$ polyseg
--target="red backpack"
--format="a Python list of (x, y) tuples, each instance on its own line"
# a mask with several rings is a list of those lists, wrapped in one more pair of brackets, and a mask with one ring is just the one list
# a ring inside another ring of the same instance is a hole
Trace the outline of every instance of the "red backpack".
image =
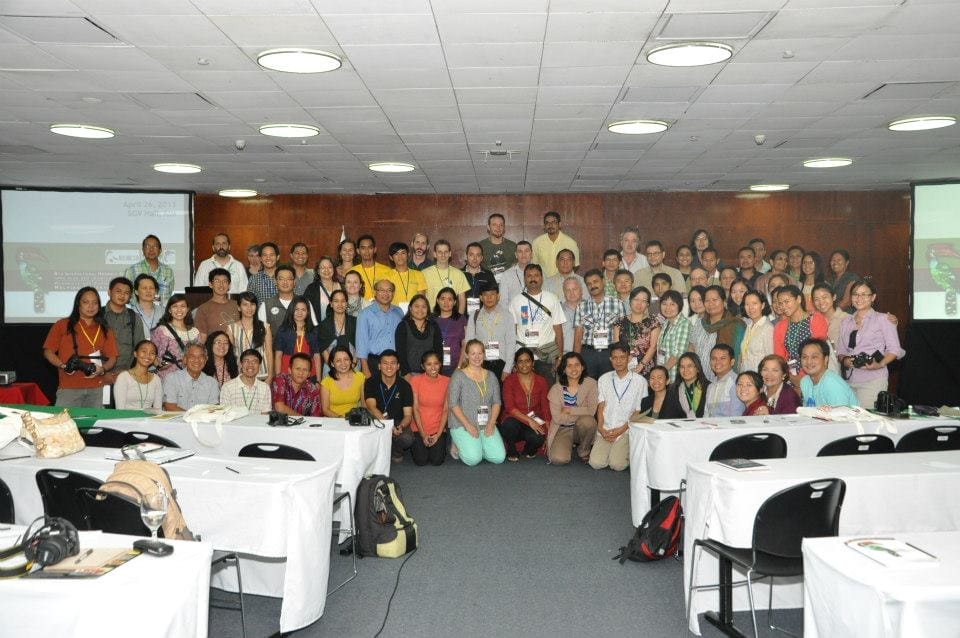
[(627, 545), (620, 548), (620, 554), (613, 558), (622, 564), (627, 560), (638, 562), (656, 561), (677, 554), (680, 541), (683, 517), (679, 499), (673, 495), (666, 498), (647, 512)]

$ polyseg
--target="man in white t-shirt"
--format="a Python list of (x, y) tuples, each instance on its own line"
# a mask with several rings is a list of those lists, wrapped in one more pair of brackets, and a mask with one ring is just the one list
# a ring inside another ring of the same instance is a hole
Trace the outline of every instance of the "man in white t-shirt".
[(246, 407), (251, 414), (262, 414), (270, 411), (272, 407), (271, 390), (267, 384), (257, 378), (261, 368), (262, 357), (256, 349), (247, 349), (241, 355), (239, 365), (239, 376), (225, 382), (220, 390), (220, 406)]
[(562, 352), (563, 342), (563, 327), (565, 316), (559, 299), (552, 293), (542, 290), (543, 275), (540, 266), (536, 264), (528, 264), (524, 270), (525, 290), (511, 300), (509, 307), (516, 326), (516, 340), (518, 345), (525, 346), (534, 351), (535, 358), (534, 371), (547, 379), (549, 387), (553, 385), (555, 364)]
[(630, 352), (628, 346), (618, 342), (612, 346), (610, 357), (613, 370), (602, 375), (598, 382), (598, 409), (597, 418), (598, 426), (588, 463), (595, 469), (609, 468), (620, 472), (629, 466), (629, 434), (630, 416), (640, 409), (641, 403), (648, 393), (648, 385), (643, 376), (629, 370)]
[(230, 275), (230, 293), (239, 293), (247, 290), (248, 280), (246, 269), (243, 264), (234, 258), (230, 252), (231, 245), (229, 236), (225, 233), (218, 233), (213, 237), (212, 248), (213, 253), (211, 257), (203, 261), (199, 264), (194, 277), (194, 286), (204, 286), (208, 284), (209, 274), (214, 268), (222, 268), (228, 271)]
[(522, 240), (516, 244), (515, 255), (516, 263), (504, 271), (499, 280), (500, 302), (505, 308), (509, 309), (513, 299), (524, 291), (524, 276), (525, 267), (531, 262), (532, 250), (530, 242)]

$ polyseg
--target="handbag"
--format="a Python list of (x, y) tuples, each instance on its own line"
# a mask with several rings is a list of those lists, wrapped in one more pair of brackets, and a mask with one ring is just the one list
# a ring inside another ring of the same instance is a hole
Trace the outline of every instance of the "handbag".
[(66, 409), (58, 414), (46, 419), (39, 419), (29, 412), (22, 412), (21, 417), (22, 421), (21, 438), (32, 442), (35, 449), (37, 458), (60, 458), (80, 451), (85, 448), (85, 444), (74, 421)]
[[(223, 440), (223, 424), (248, 415), (250, 411), (243, 407), (214, 405), (210, 404), (199, 404), (186, 411), (183, 416), (184, 421), (190, 424), (193, 432), (198, 442), (207, 447), (217, 447)], [(211, 442), (203, 439), (199, 433), (199, 423), (214, 423), (217, 439)]]

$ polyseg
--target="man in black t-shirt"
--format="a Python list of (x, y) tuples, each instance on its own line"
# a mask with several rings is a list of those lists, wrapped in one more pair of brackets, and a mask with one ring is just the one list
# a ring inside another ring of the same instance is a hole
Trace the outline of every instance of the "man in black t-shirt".
[(412, 389), (408, 382), (398, 376), (399, 366), (399, 356), (393, 349), (387, 349), (381, 352), (378, 364), (379, 374), (375, 374), (365, 381), (364, 392), (366, 406), (375, 417), (382, 420), (393, 419), (392, 461), (396, 463), (402, 462), (404, 451), (410, 448), (414, 442), (416, 436), (410, 426), (413, 419), (413, 396)]

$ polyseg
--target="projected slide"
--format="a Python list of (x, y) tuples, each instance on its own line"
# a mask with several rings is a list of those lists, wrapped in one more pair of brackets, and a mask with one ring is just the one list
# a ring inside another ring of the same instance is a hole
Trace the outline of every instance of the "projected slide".
[(70, 314), (76, 290), (89, 284), (98, 288), (105, 303), (109, 281), (115, 276), (122, 275), (126, 267), (143, 259), (141, 244), (147, 234), (156, 234), (162, 241), (160, 261), (175, 270), (175, 289), (180, 290), (189, 282), (190, 194), (76, 192), (2, 190), (4, 318), (7, 323), (50, 323)]
[(915, 184), (913, 194), (913, 318), (920, 320), (959, 320), (958, 297), (960, 293), (960, 183), (944, 184)]

